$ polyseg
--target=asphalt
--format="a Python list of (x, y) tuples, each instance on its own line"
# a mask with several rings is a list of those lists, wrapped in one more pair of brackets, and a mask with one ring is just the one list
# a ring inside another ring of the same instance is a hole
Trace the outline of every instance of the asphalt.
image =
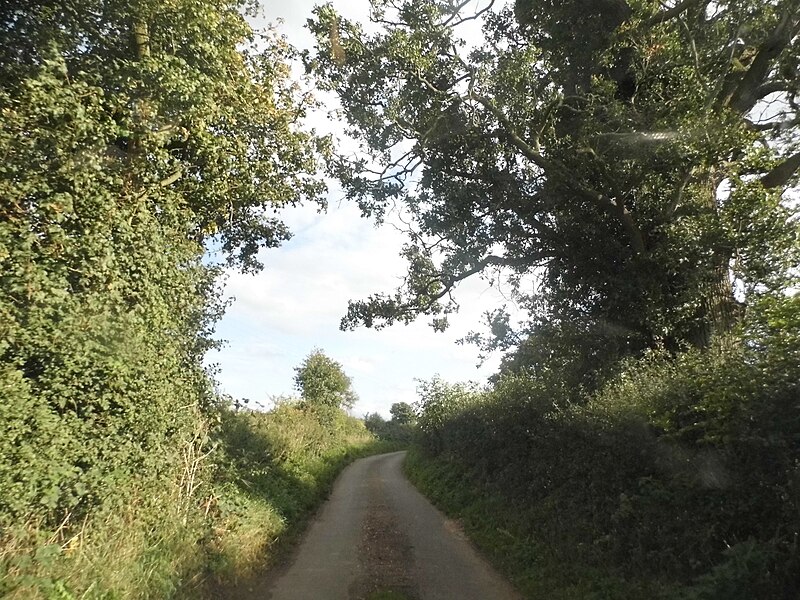
[(337, 481), (330, 497), (308, 529), (290, 565), (271, 579), (271, 585), (258, 593), (259, 597), (272, 600), (515, 600), (521, 597), (477, 553), (455, 522), (449, 520), (426, 500), (407, 480), (402, 472), (403, 451), (360, 459), (345, 469)]

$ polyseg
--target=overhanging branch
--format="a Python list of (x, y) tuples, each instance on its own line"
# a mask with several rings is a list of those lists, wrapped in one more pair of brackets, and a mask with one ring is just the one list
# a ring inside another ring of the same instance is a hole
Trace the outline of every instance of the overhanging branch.
[(651, 27), (668, 21), (678, 16), (693, 6), (700, 4), (702, 0), (684, 0), (677, 4), (672, 8), (663, 11), (643, 23), (647, 27)]
[(441, 272), (431, 276), (426, 283), (432, 286), (441, 286), (437, 292), (420, 297), (405, 297), (398, 291), (394, 296), (378, 295), (371, 296), (365, 301), (350, 301), (347, 313), (340, 323), (341, 330), (351, 330), (360, 323), (367, 327), (374, 327), (378, 329), (396, 322), (409, 322), (419, 315), (442, 313), (438, 306), (439, 301), (448, 296), (452, 297), (452, 292), (458, 283), (492, 266), (529, 267), (535, 265), (535, 261), (544, 259), (538, 256), (530, 256), (517, 258), (488, 255), (458, 273), (447, 275)]
[(575, 177), (561, 164), (546, 158), (520, 136), (508, 118), (491, 99), (481, 96), (472, 96), (475, 100), (491, 112), (500, 123), (508, 139), (523, 155), (540, 168), (549, 176), (556, 177), (564, 184), (581, 196), (619, 220), (628, 235), (631, 246), (636, 254), (642, 254), (645, 249), (643, 236), (633, 216), (627, 209), (622, 202), (608, 197), (596, 190), (575, 181)]
[(788, 184), (800, 167), (800, 151), (791, 156), (771, 170), (771, 171), (761, 178), (761, 182), (764, 187), (768, 189), (782, 187)]
[(792, 39), (797, 32), (796, 14), (790, 8), (782, 17), (775, 29), (759, 47), (754, 59), (730, 97), (729, 103), (730, 107), (742, 114), (747, 114), (764, 95), (761, 87), (769, 84), (766, 80), (773, 66), (773, 62), (791, 42)]

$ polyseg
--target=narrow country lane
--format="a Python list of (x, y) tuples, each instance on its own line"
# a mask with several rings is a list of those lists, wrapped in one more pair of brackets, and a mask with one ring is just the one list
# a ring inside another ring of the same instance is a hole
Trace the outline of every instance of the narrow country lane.
[(476, 553), (455, 524), (448, 520), (423, 497), (405, 478), (401, 468), (405, 453), (397, 452), (358, 460), (344, 471), (336, 483), (331, 497), (307, 532), (293, 562), (261, 596), (273, 600), (368, 600), (375, 598), (398, 600), (505, 600), (519, 597), (505, 581)]

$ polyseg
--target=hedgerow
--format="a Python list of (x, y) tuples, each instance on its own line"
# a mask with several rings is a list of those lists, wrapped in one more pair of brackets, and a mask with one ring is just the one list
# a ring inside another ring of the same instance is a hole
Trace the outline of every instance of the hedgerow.
[[(433, 496), (463, 516), (499, 562), (507, 566), (530, 596), (536, 598), (794, 598), (800, 590), (800, 554), (797, 547), (800, 507), (800, 360), (800, 297), (765, 300), (754, 308), (745, 327), (738, 334), (718, 339), (710, 348), (689, 350), (676, 356), (656, 350), (628, 364), (601, 389), (580, 402), (559, 399), (559, 388), (550, 391), (533, 377), (512, 373), (465, 404), (459, 389), (439, 394), (440, 384), (423, 387), (420, 422), (434, 421), (435, 427), (421, 427), (423, 454), (414, 461), (411, 472)], [(450, 472), (447, 491), (433, 475)], [(486, 524), (476, 516), (493, 505)]]
[[(0, 7), (0, 155), (0, 395), (0, 593), (16, 597), (169, 597), (203, 579), (209, 519), (215, 500), (214, 438), (221, 409), (203, 359), (224, 304), (216, 282), (222, 265), (252, 272), (260, 267), (259, 252), (289, 238), (289, 232), (273, 211), (305, 200), (319, 202), (325, 186), (315, 172), (328, 144), (296, 126), (309, 105), (289, 79), (290, 45), (270, 32), (257, 37), (244, 17), (256, 7), (246, 0), (194, 0), (118, 2), (68, 0), (61, 2), (5, 2)], [(215, 261), (206, 256), (207, 247), (217, 249)]]
[(0, 542), (0, 593), (11, 599), (199, 598), (228, 594), (235, 598), (239, 587), (268, 568), (326, 494), (341, 468), (355, 457), (374, 450), (375, 441), (362, 422), (338, 410), (321, 416), (294, 403), (284, 403), (269, 412), (244, 411), (220, 405), (211, 429), (198, 429), (178, 454), (172, 476), (159, 480), (133, 476), (109, 492), (109, 500), (86, 511), (80, 522), (68, 518), (54, 527), (43, 520), (30, 519), (5, 527)]

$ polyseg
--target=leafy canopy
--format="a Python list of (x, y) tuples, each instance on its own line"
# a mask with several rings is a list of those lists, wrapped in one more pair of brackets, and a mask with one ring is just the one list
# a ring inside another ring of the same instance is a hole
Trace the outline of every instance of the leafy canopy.
[[(799, 58), (800, 4), (797, 0), (686, 0), (669, 4), (653, 0), (518, 0), (513, 6), (482, 2), (372, 0), (372, 20), (379, 29), (370, 34), (324, 5), (312, 24), (319, 50), (307, 62), (324, 87), (338, 93), (350, 131), (364, 149), (360, 158), (341, 157), (331, 166), (350, 198), (358, 201), (364, 213), (380, 219), (397, 203), (412, 215), (405, 254), (410, 268), (401, 290), (352, 302), (341, 326), (381, 326), (429, 314), (437, 327), (457, 307), (450, 294), (459, 282), (478, 273), (492, 280), (506, 276), (531, 317), (525, 333), (534, 333), (539, 326), (568, 327), (611, 355), (631, 354), (656, 345), (706, 344), (714, 331), (726, 330), (739, 320), (751, 296), (783, 290), (798, 259), (796, 212), (781, 196), (797, 179), (800, 156)], [(484, 38), (473, 48), (459, 32), (479, 20)]]
[(206, 243), (222, 249), (231, 265), (257, 270), (259, 248), (276, 245), (290, 234), (273, 213), (304, 198), (317, 199), (324, 187), (316, 176), (317, 153), (326, 144), (294, 125), (307, 109), (290, 81), (287, 61), (292, 52), (285, 41), (270, 34), (259, 41), (242, 14), (252, 4), (236, 0), (105, 1), (101, 0), (3, 2), (0, 8), (0, 152), (5, 157), (0, 168), (0, 371), (0, 527), (10, 522), (61, 523), (68, 514), (77, 523), (97, 506), (121, 501), (126, 486), (173, 478), (188, 445), (203, 443), (204, 419), (214, 404), (212, 385), (202, 363), (213, 325), (223, 308), (214, 280), (218, 272), (202, 260)]
[(391, 404), (390, 412), (392, 421), (402, 425), (413, 424), (416, 420), (416, 414), (413, 407), (409, 403), (403, 402), (400, 402)]
[(301, 365), (295, 368), (295, 385), (307, 405), (314, 408), (330, 407), (335, 408), (351, 408), (358, 398), (352, 388), (352, 381), (345, 373), (341, 364), (325, 355), (321, 350), (314, 350), (306, 357)]

